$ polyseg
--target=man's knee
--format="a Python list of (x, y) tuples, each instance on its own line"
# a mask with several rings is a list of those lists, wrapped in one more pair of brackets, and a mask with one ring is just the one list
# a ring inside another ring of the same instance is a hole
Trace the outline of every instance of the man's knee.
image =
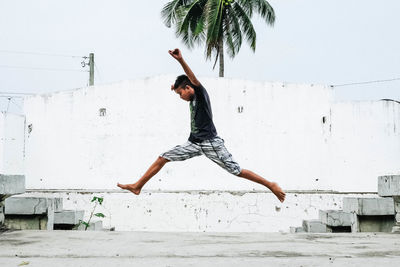
[(236, 176), (243, 178), (247, 170), (244, 169), (240, 169), (238, 173), (237, 172)]
[(238, 172), (232, 174), (238, 177), (244, 177), (242, 175), (242, 171), (240, 171)]
[(161, 165), (165, 165), (168, 161), (169, 163), (169, 160), (160, 156), (159, 156), (157, 160), (157, 163)]
[(238, 177), (241, 177), (242, 171), (240, 168), (230, 168), (226, 166), (223, 166), (223, 168), (231, 174)]

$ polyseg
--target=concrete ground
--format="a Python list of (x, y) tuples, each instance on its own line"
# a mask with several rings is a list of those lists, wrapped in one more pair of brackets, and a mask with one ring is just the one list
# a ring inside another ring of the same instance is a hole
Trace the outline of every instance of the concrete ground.
[(0, 233), (0, 267), (15, 266), (42, 267), (71, 266), (75, 267), (82, 266), (110, 267), (119, 266), (256, 266), (384, 266), (400, 266), (400, 235), (379, 233), (341, 234), (306, 234), (270, 233), (208, 233), (144, 232), (46, 231), (15, 231)]

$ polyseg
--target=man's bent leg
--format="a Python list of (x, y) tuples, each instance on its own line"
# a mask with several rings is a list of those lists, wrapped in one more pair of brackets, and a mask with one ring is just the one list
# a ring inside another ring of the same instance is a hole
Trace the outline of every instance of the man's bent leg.
[(234, 175), (238, 175), (241, 171), (239, 164), (235, 161), (230, 153), (226, 148), (224, 144), (224, 140), (219, 137), (212, 138), (214, 139), (204, 141), (200, 144), (201, 148), (205, 155), (207, 157), (221, 167), (230, 173)]
[(132, 184), (117, 184), (118, 187), (128, 190), (137, 195), (141, 193), (140, 192), (142, 188), (153, 176), (159, 172), (159, 171), (169, 160), (166, 159), (160, 156), (159, 156), (156, 161), (152, 164), (146, 172), (136, 183)]
[(283, 190), (279, 187), (277, 183), (268, 181), (262, 177), (251, 171), (250, 170), (242, 169), (238, 176), (247, 179), (265, 186), (271, 190), (282, 203), (285, 199), (285, 194)]
[(285, 194), (281, 188), (276, 183), (268, 181), (267, 180), (251, 171), (245, 169), (241, 169), (238, 163), (234, 160), (232, 156), (226, 148), (224, 144), (224, 140), (219, 137), (216, 137), (212, 139), (201, 143), (201, 147), (207, 157), (232, 174), (249, 180), (260, 184), (265, 186), (271, 190), (277, 197), (282, 203), (285, 198)]

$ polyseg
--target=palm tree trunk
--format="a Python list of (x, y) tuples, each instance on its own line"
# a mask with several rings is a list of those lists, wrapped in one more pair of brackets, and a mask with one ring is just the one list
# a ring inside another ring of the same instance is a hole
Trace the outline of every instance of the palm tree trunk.
[(222, 37), (219, 41), (219, 45), (218, 43), (219, 49), (219, 77), (224, 77), (224, 52), (223, 45), (223, 41)]

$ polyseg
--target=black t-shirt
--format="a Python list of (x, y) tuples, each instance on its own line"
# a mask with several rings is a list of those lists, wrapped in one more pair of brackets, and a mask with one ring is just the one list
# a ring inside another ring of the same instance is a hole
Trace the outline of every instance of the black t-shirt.
[(198, 87), (194, 85), (195, 94), (193, 99), (190, 103), (191, 125), (191, 132), (189, 137), (189, 141), (194, 142), (200, 142), (204, 140), (211, 139), (217, 136), (217, 132), (212, 119), (212, 113), (210, 100), (207, 92), (205, 88), (200, 84)]

